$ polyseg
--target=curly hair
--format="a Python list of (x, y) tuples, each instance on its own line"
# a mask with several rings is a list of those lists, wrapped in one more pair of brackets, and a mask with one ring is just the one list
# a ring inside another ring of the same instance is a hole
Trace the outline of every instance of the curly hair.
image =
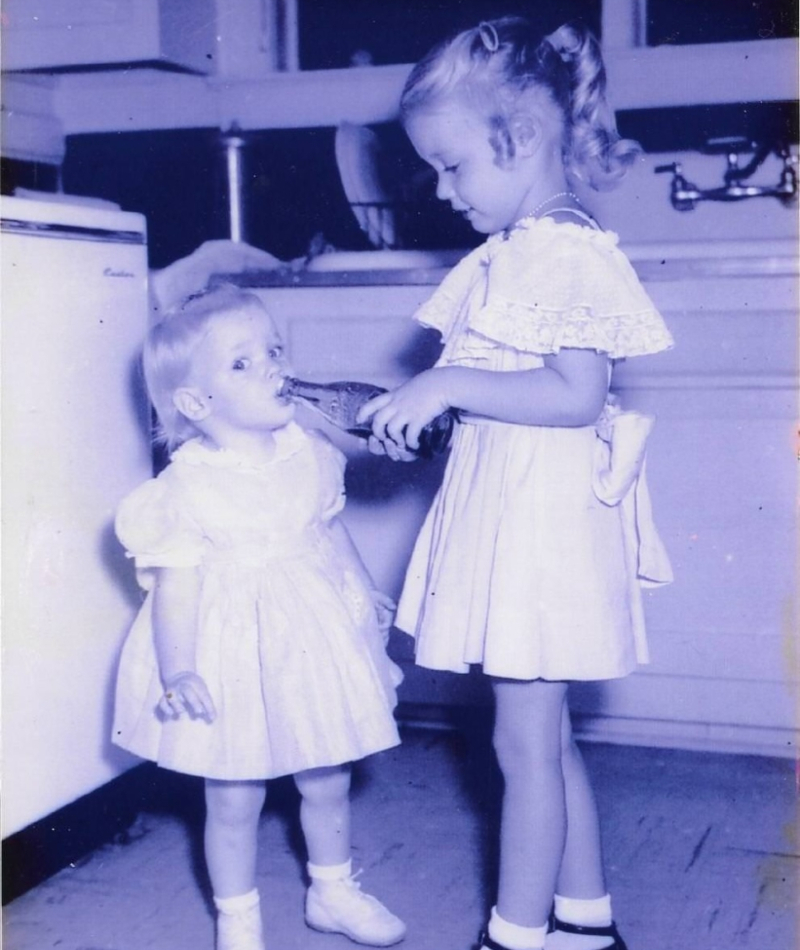
[(509, 115), (523, 107), (534, 108), (531, 93), (544, 92), (561, 115), (563, 130), (562, 153), (566, 171), (600, 191), (615, 186), (641, 151), (638, 143), (619, 137), (614, 116), (606, 98), (606, 74), (598, 41), (584, 25), (575, 23), (565, 24), (546, 37), (534, 31), (528, 19), (510, 16), (482, 23), (447, 40), (435, 47), (411, 70), (400, 99), (400, 116), (404, 122), (416, 111), (457, 92), (485, 113), (492, 132), (492, 143), (501, 161), (513, 157), (514, 145), (508, 126)]

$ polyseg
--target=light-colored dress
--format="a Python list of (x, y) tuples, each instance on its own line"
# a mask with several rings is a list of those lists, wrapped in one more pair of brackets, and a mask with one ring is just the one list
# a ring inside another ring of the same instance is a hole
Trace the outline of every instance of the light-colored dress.
[[(621, 677), (648, 660), (640, 586), (671, 581), (670, 564), (653, 526), (644, 472), (644, 444), (652, 419), (608, 405), (597, 425), (574, 428), (516, 425), (464, 414), (455, 434), (442, 484), (415, 544), (398, 610), (397, 626), (416, 637), (416, 661), (426, 668), (466, 672), (471, 664), (482, 664), (485, 674), (516, 679), (587, 680)], [(543, 357), (565, 348), (587, 348), (605, 353), (613, 360), (658, 352), (671, 346), (673, 340), (612, 233), (547, 218), (525, 220), (507, 234), (493, 236), (462, 260), (415, 315), (420, 322), (442, 331), (444, 346), (438, 365), (457, 365), (501, 372), (543, 367)]]
[(328, 523), (344, 507), (344, 456), (322, 436), (291, 423), (276, 432), (276, 453), (269, 462), (255, 464), (237, 452), (211, 450), (197, 440), (184, 444), (172, 456), (171, 464), (156, 478), (141, 485), (121, 503), (116, 522), (118, 536), (135, 562), (142, 587), (152, 588), (153, 567), (198, 567), (201, 579), (196, 645), (196, 670), (208, 686), (218, 714), (212, 724), (201, 719), (164, 720), (155, 709), (163, 691), (158, 673), (152, 627), (152, 593), (147, 597), (124, 646), (118, 676), (113, 741), (131, 752), (179, 772), (226, 780), (262, 779), (348, 762), (396, 745), (399, 740), (393, 714), (398, 669), (387, 658), (373, 603), (350, 553), (339, 548)]

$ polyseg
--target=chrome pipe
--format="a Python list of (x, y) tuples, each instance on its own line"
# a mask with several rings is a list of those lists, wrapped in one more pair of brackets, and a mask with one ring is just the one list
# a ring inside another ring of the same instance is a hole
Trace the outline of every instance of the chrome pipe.
[(226, 174), (228, 197), (229, 225), (229, 232), (230, 240), (237, 243), (246, 243), (246, 230), (244, 218), (244, 205), (242, 155), (242, 150), (245, 144), (245, 139), (238, 133), (238, 129), (232, 127), (230, 131), (223, 136), (222, 140), (225, 152)]

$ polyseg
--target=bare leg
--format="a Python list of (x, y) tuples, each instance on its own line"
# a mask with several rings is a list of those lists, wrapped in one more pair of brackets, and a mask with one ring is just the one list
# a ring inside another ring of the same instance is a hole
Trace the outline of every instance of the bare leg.
[(301, 796), (300, 818), (308, 852), (309, 861), (316, 865), (329, 866), (342, 864), (350, 859), (350, 806), (349, 797), (351, 770), (349, 765), (338, 766), (308, 770), (295, 775), (295, 781)]
[(215, 897), (224, 899), (249, 893), (255, 886), (255, 874), (258, 824), (265, 797), (265, 783), (260, 781), (229, 782), (207, 779), (205, 783), (206, 810), (205, 839), (205, 856)]
[(301, 821), (309, 857), (308, 871), (312, 882), (306, 896), (305, 917), (307, 925), (322, 932), (344, 934), (355, 942), (375, 946), (389, 946), (403, 939), (407, 930), (404, 923), (373, 897), (363, 892), (351, 875), (350, 848), (350, 810), (349, 795), (351, 771), (349, 765), (310, 770), (296, 774), (295, 780), (301, 795)]
[(562, 719), (566, 702), (566, 683), (539, 680), (530, 682), (493, 679), (496, 707), (494, 746), (505, 782), (501, 828), (500, 867), (497, 910), (506, 921), (525, 927), (542, 927), (546, 922), (551, 908), (567, 836), (567, 808), (562, 767)]
[(557, 884), (557, 892), (563, 896), (585, 899), (594, 899), (606, 895), (606, 887), (603, 870), (601, 842), (598, 815), (594, 796), (580, 751), (574, 741), (568, 709), (565, 702), (563, 713), (562, 738), (562, 767), (565, 785), (567, 813), (567, 835), (563, 858)]

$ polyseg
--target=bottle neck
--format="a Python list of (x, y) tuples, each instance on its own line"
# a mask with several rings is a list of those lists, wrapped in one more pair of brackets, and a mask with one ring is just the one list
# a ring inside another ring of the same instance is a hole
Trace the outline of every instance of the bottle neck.
[(303, 380), (293, 377), (285, 377), (280, 390), (279, 395), (284, 397), (301, 396), (312, 393), (318, 392), (327, 388), (325, 384), (315, 383)]

